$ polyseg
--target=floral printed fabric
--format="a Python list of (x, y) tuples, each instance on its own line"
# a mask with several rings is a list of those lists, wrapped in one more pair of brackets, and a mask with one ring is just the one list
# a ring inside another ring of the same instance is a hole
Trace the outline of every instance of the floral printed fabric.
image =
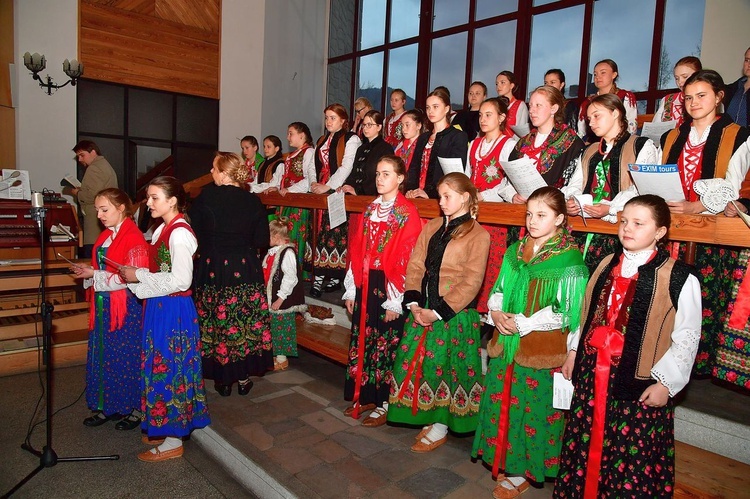
[(386, 299), (386, 280), (383, 270), (370, 270), (367, 294), (367, 310), (362, 310), (362, 290), (358, 287), (352, 318), (352, 331), (349, 349), (349, 360), (346, 372), (344, 395), (345, 400), (353, 400), (354, 396), (358, 362), (359, 361), (358, 348), (362, 333), (359, 325), (362, 312), (366, 314), (364, 340), (363, 373), (359, 396), (360, 405), (374, 403), (379, 406), (388, 401), (393, 366), (397, 347), (401, 338), (404, 324), (404, 314), (389, 322), (384, 322), (385, 310), (381, 306)]
[[(597, 497), (672, 497), (674, 485), (674, 408), (672, 399), (662, 408), (647, 407), (638, 401), (618, 400), (608, 397), (606, 410), (602, 456)], [(570, 416), (564, 435), (559, 471), (553, 497), (558, 498), (582, 497), (586, 478), (586, 470), (593, 417), (594, 383), (596, 363), (596, 355), (588, 355), (583, 349), (579, 349), (580, 365), (576, 366), (578, 374), (571, 406)], [(611, 392), (618, 365), (610, 365), (609, 392)]]
[[(426, 329), (417, 324), (411, 313), (407, 319), (404, 334), (397, 350), (393, 378), (391, 385), (388, 421), (421, 426), (434, 423), (443, 423), (456, 433), (467, 433), (476, 431), (481, 393), (480, 324), (479, 315), (474, 309), (462, 310), (449, 321), (437, 321), (426, 332), (424, 342), (420, 341)], [(419, 362), (420, 344), (424, 345), (424, 359)], [(411, 364), (416, 359), (416, 367), (407, 379)], [(399, 396), (404, 385), (403, 396)], [(415, 389), (417, 399), (414, 403)], [(417, 414), (412, 413), (414, 406)], [(415, 386), (416, 378), (420, 381)]]
[(274, 355), (283, 355), (296, 357), (298, 354), (297, 349), (296, 312), (277, 314), (271, 314), (271, 330), (273, 349)]
[(167, 296), (147, 299), (145, 305), (141, 369), (143, 373), (141, 387), (141, 409), (145, 415), (141, 428), (151, 437), (166, 436), (179, 437), (188, 436), (193, 429), (205, 427), (210, 424), (210, 418), (207, 410), (200, 355), (200, 336), (195, 308), (191, 297), (173, 297)]
[[(512, 376), (507, 444), (505, 474), (522, 475), (535, 482), (543, 482), (545, 478), (553, 478), (557, 476), (563, 429), (565, 419), (562, 411), (552, 408), (553, 389), (552, 374), (560, 369), (532, 369), (515, 364)], [(490, 360), (485, 380), (486, 390), (480, 411), (480, 422), (475, 435), (472, 456), (482, 458), (489, 466), (493, 466), (498, 445), (498, 428), (501, 408), (504, 402), (503, 393), (507, 364), (499, 357)]]
[(718, 334), (717, 344), (716, 364), (713, 368), (712, 373), (714, 377), (734, 384), (750, 390), (750, 320), (746, 320), (743, 328), (729, 327), (729, 320), (739, 299), (749, 300), (750, 297), (738, 296), (741, 285), (744, 279), (750, 279), (747, 274), (748, 261), (750, 260), (750, 249), (744, 249), (740, 254), (738, 265), (734, 270), (731, 277), (733, 282), (731, 300), (728, 307), (726, 317), (726, 324), (723, 331)]

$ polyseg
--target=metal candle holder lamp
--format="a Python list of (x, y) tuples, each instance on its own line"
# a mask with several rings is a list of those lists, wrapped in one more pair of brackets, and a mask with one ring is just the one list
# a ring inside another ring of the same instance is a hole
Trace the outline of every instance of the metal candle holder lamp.
[(24, 64), (27, 69), (32, 72), (33, 79), (39, 82), (39, 85), (43, 90), (46, 89), (46, 94), (51, 95), (52, 91), (64, 87), (69, 84), (75, 86), (78, 78), (82, 77), (84, 70), (84, 65), (75, 59), (71, 61), (65, 59), (63, 63), (63, 72), (71, 79), (60, 85), (56, 84), (48, 74), (44, 80), (38, 73), (42, 71), (46, 68), (46, 57), (37, 53), (31, 54), (27, 51), (24, 55)]

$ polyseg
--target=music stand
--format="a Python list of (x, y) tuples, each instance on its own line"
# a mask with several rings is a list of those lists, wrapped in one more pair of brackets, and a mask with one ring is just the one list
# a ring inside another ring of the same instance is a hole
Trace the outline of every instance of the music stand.
[(108, 460), (119, 460), (119, 455), (76, 457), (58, 457), (52, 446), (52, 385), (52, 340), (51, 336), (52, 328), (52, 314), (54, 307), (50, 302), (46, 301), (46, 278), (44, 223), (46, 215), (46, 208), (44, 208), (42, 194), (35, 192), (32, 196), (31, 216), (39, 226), (41, 246), (40, 268), (41, 272), (41, 312), (43, 336), (42, 353), (42, 360), (46, 368), (46, 444), (40, 452), (25, 442), (20, 447), (40, 458), (40, 464), (8, 492), (1, 497), (5, 498), (10, 497), (37, 474), (45, 468), (52, 467), (61, 462), (95, 461)]

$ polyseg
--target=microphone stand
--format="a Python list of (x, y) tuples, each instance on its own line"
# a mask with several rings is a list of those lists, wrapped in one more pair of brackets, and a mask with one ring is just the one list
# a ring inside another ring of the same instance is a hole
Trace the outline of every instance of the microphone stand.
[(40, 458), (40, 464), (8, 492), (1, 497), (5, 498), (10, 497), (37, 474), (45, 468), (52, 467), (61, 462), (95, 461), (108, 460), (118, 460), (120, 455), (77, 457), (58, 457), (52, 446), (52, 409), (53, 399), (52, 388), (53, 384), (52, 373), (53, 369), (52, 362), (52, 313), (55, 307), (46, 300), (46, 276), (44, 222), (47, 210), (44, 208), (42, 195), (35, 192), (32, 196), (32, 204), (31, 213), (32, 217), (38, 224), (40, 233), (41, 249), (40, 267), (41, 271), (41, 314), (43, 335), (42, 354), (43, 363), (46, 367), (46, 444), (40, 452), (25, 442), (20, 447)]

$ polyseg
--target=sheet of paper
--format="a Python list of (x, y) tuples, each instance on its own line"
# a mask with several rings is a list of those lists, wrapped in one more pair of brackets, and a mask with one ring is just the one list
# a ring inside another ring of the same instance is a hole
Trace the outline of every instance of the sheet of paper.
[(676, 120), (663, 122), (645, 122), (641, 131), (640, 136), (650, 138), (658, 146), (660, 146), (660, 141), (663, 134), (675, 128), (677, 124)]
[(750, 228), (750, 215), (747, 214), (743, 212), (740, 208), (738, 203), (734, 201), (730, 201), (738, 212), (739, 217), (744, 221), (746, 225)]
[(2, 169), (2, 180), (0, 180), (0, 199), (18, 199), (31, 200), (31, 193), (29, 177), (29, 172), (24, 170), (6, 169)]
[(464, 173), (465, 168), (463, 163), (460, 158), (448, 158), (438, 157), (438, 160), (444, 175), (450, 173), (457, 172)]
[(584, 206), (593, 206), (594, 202), (593, 201), (593, 196), (590, 194), (581, 194), (573, 196), (581, 211), (580, 216), (585, 219), (591, 217), (583, 209)]
[(573, 393), (573, 385), (571, 380), (566, 380), (560, 371), (553, 374), (553, 408), (563, 410), (569, 410), (571, 404)]
[(528, 198), (536, 189), (547, 186), (547, 184), (537, 170), (535, 162), (527, 157), (523, 157), (516, 160), (508, 162), (500, 162), (507, 177), (520, 196)]
[(345, 195), (343, 191), (341, 192), (334, 192), (327, 197), (328, 211), (331, 228), (334, 228), (346, 222), (347, 219), (346, 214), (344, 197)]
[(677, 164), (658, 165), (648, 164), (629, 164), (629, 170), (632, 178), (640, 195), (649, 194), (657, 195), (668, 201), (684, 201), (685, 199)]

